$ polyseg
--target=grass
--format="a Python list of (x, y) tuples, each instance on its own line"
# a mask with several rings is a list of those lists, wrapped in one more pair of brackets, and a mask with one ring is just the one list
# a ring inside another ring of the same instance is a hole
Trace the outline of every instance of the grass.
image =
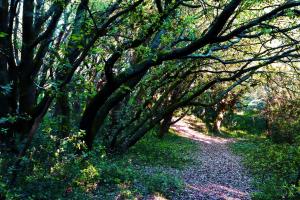
[[(184, 183), (180, 176), (175, 174), (176, 170), (193, 163), (189, 157), (194, 151), (198, 151), (198, 145), (186, 138), (183, 138), (172, 133), (167, 134), (163, 140), (156, 137), (156, 130), (152, 130), (147, 135), (125, 154), (111, 158), (107, 156), (103, 147), (99, 144), (95, 144), (93, 150), (80, 155), (76, 154), (76, 147), (81, 144), (81, 140), (77, 139), (81, 137), (82, 132), (78, 132), (70, 137), (63, 139), (58, 147), (56, 138), (47, 132), (42, 132), (43, 136), (43, 140), (37, 140), (33, 142), (38, 142), (38, 148), (32, 149), (28, 152), (28, 156), (23, 162), (22, 174), (20, 174), (16, 187), (9, 187), (8, 183), (9, 175), (0, 172), (0, 194), (5, 195), (9, 199), (100, 199), (104, 200), (119, 199), (141, 199), (148, 195), (153, 194), (170, 198), (180, 191), (184, 188)], [(0, 159), (1, 168), (3, 162), (8, 159), (1, 154)], [(56, 152), (50, 155), (49, 152)]]
[(241, 141), (231, 145), (234, 152), (242, 156), (245, 165), (250, 171), (254, 178), (253, 184), (257, 190), (253, 195), (253, 199), (265, 200), (282, 199), (299, 199), (299, 195), (300, 189), (295, 187), (295, 182), (300, 164), (300, 147), (290, 145), (286, 144), (275, 144), (268, 140), (256, 139), (251, 140)]
[(254, 178), (253, 185), (257, 191), (252, 194), (254, 200), (260, 200), (289, 199), (293, 200), (300, 199), (299, 192), (300, 194), (300, 188), (296, 188), (295, 182), (300, 164), (300, 147), (296, 145), (284, 144), (275, 144), (269, 140), (264, 136), (265, 122), (260, 116), (253, 112), (247, 112), (245, 113), (236, 114), (232, 117), (233, 123), (229, 124), (227, 128), (223, 128), (223, 132), (225, 132), (228, 137), (241, 138), (243, 139), (231, 145), (233, 152), (243, 157), (244, 164), (249, 170)]
[(181, 168), (192, 163), (193, 161), (190, 154), (194, 151), (198, 151), (199, 146), (195, 142), (183, 137), (181, 137), (171, 132), (162, 139), (157, 138), (155, 135), (155, 131), (152, 131), (134, 146), (133, 146), (125, 156), (126, 158), (131, 160), (136, 163), (144, 165), (155, 166), (160, 166), (176, 168)]
[(115, 188), (110, 193), (105, 186), (99, 191), (104, 199), (111, 199), (111, 195), (115, 196), (117, 192), (124, 199), (133, 199), (138, 196), (143, 196), (156, 193), (161, 196), (170, 197), (184, 188), (184, 184), (181, 178), (167, 170), (171, 168), (180, 169), (187, 165), (193, 164), (193, 161), (190, 157), (193, 151), (198, 151), (199, 145), (189, 139), (181, 137), (171, 132), (167, 134), (165, 138), (161, 139), (156, 137), (156, 130), (152, 130), (140, 141), (125, 154), (109, 161), (109, 165), (103, 166), (100, 168), (108, 171), (103, 173), (108, 175), (104, 179), (108, 180), (108, 188), (115, 184)]

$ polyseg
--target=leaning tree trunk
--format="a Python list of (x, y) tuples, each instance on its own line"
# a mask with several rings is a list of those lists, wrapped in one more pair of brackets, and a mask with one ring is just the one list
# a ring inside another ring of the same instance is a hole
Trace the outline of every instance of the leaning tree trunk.
[(168, 132), (172, 122), (172, 119), (173, 113), (170, 113), (166, 115), (163, 119), (160, 125), (160, 127), (158, 135), (159, 138), (163, 138)]
[(213, 124), (213, 133), (217, 134), (217, 135), (221, 134), (221, 126), (224, 119), (225, 114), (231, 110), (232, 111), (236, 103), (241, 95), (242, 93), (243, 95), (243, 90), (237, 94), (233, 94), (220, 101), (219, 105), (218, 103), (217, 111)]
[[(80, 125), (80, 129), (85, 130), (86, 134), (84, 139), (89, 149), (92, 149), (93, 143), (97, 132), (102, 126), (105, 119), (108, 115), (110, 110), (123, 100), (138, 83), (140, 81), (144, 74), (140, 74), (140, 75), (126, 82), (121, 86), (126, 86), (122, 88), (120, 85), (119, 89), (115, 89), (113, 85), (106, 84), (102, 90), (97, 94), (102, 94), (96, 97), (89, 103), (90, 107), (86, 108), (81, 120)], [(102, 99), (99, 97), (103, 97)], [(99, 105), (101, 105), (100, 107), (99, 109)]]
[[(161, 121), (160, 129), (158, 134), (159, 138), (162, 138), (167, 134), (172, 123), (172, 120), (173, 114), (175, 110), (174, 110), (165, 115), (162, 122)], [(183, 88), (179, 87), (181, 86), (179, 85), (171, 92), (171, 96), (170, 101), (172, 104), (174, 100), (176, 100), (180, 93)]]

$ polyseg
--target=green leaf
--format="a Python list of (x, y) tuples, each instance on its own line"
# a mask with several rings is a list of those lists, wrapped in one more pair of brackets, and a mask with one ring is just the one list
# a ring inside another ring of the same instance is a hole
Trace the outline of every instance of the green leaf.
[(0, 32), (0, 38), (4, 38), (4, 37), (8, 36), (8, 34), (4, 32)]

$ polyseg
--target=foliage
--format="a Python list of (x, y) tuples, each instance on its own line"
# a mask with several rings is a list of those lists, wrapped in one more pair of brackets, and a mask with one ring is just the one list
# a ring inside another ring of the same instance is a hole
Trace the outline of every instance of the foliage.
[(288, 100), (286, 98), (284, 104), (278, 105), (273, 105), (271, 109), (271, 113), (268, 115), (270, 122), (270, 131), (269, 135), (272, 140), (277, 143), (300, 143), (300, 101), (299, 99), (293, 100)]
[(149, 176), (145, 177), (145, 184), (147, 185), (149, 192), (153, 193), (157, 192), (166, 195), (164, 196), (168, 196), (178, 192), (180, 192), (180, 190), (184, 188), (183, 182), (177, 177), (175, 177), (171, 174), (162, 173), (158, 173), (150, 177)]
[(143, 164), (155, 166), (162, 166), (176, 168), (181, 168), (193, 162), (191, 155), (192, 151), (196, 151), (199, 147), (196, 143), (187, 139), (178, 136), (173, 133), (166, 134), (165, 138), (161, 139), (155, 136), (156, 132), (154, 128), (150, 134), (146, 136), (128, 151), (127, 156), (132, 159), (136, 160), (138, 163)]
[[(83, 0), (67, 0), (63, 1), (31, 1), (27, 4), (22, 1), (3, 3), (2, 10), (0, 41), (1, 102), (0, 119), (17, 114), (30, 116), (27, 120), (17, 118), (15, 122), (2, 123), (0, 129), (13, 133), (7, 135), (8, 139), (0, 142), (9, 147), (16, 143), (22, 143), (34, 137), (42, 118), (47, 114), (61, 115), (59, 122), (62, 132), (67, 132), (69, 121), (76, 121), (75, 126), (85, 131), (87, 136), (83, 138), (90, 150), (100, 131), (105, 129), (113, 111), (129, 110), (128, 117), (115, 120), (105, 132), (113, 138), (106, 146), (114, 147), (116, 151), (126, 150), (132, 146), (167, 115), (187, 106), (193, 101), (207, 92), (221, 88), (220, 93), (228, 92), (252, 77), (257, 70), (265, 68), (271, 64), (287, 60), (291, 63), (298, 60), (295, 54), (299, 51), (297, 9), (300, 2), (246, 1), (227, 0), (218, 2), (214, 5), (210, 3), (197, 4), (197, 2), (177, 0), (171, 1), (118, 1), (108, 0), (99, 2)], [(182, 87), (174, 99), (169, 101), (170, 93), (178, 90), (176, 86)], [(27, 135), (31, 130), (33, 137), (19, 137), (22, 141), (15, 141), (19, 134)], [(135, 102), (136, 107), (128, 102)], [(113, 130), (121, 130), (112, 134)], [(121, 123), (125, 127), (118, 127)], [(9, 20), (9, 16), (14, 18)]]
[(266, 123), (264, 118), (259, 112), (255, 111), (250, 111), (244, 110), (246, 111), (242, 111), (233, 113), (226, 118), (224, 122), (224, 127), (222, 127), (222, 132), (225, 133), (224, 136), (233, 137), (244, 138), (264, 136), (266, 129)]
[[(188, 109), (194, 103), (204, 105), (219, 101), (219, 94), (228, 93), (236, 87), (250, 84), (246, 81), (265, 71), (270, 74), (275, 71), (268, 66), (284, 63), (279, 72), (298, 72), (294, 64), (299, 61), (299, 1), (224, 0), (215, 2), (207, 1), (171, 0), (154, 1), (132, 0), (48, 0), (8, 1), (0, 1), (0, 160), (1, 164), (0, 181), (1, 192), (10, 199), (54, 199), (59, 198), (86, 199), (111, 193), (120, 193), (121, 197), (131, 198), (141, 191), (133, 189), (136, 184), (144, 179), (145, 190), (167, 193), (171, 189), (180, 187), (177, 180), (161, 174), (153, 176), (153, 180), (135, 169), (135, 164), (178, 168), (191, 162), (188, 152), (194, 148), (193, 144), (170, 134), (162, 141), (154, 137), (154, 132), (144, 137), (152, 129), (168, 116), (181, 109)], [(290, 121), (294, 127), (280, 122), (275, 127), (281, 130), (280, 135), (295, 133), (298, 121)], [(116, 156), (117, 152), (125, 155)], [(108, 156), (106, 152), (114, 153)]]
[[(258, 87), (253, 93), (245, 95), (244, 99), (240, 103), (239, 112), (234, 114), (226, 120), (224, 130), (232, 137), (244, 138), (231, 146), (237, 154), (242, 155), (245, 165), (254, 177), (253, 184), (255, 191), (252, 195), (254, 199), (268, 200), (269, 199), (298, 199), (300, 194), (299, 182), (300, 170), (300, 146), (299, 140), (295, 139), (299, 136), (299, 117), (298, 101), (293, 98), (289, 98), (284, 91), (288, 88), (282, 87), (281, 89), (277, 84), (271, 85), (270, 76), (268, 87)], [(273, 91), (272, 87), (277, 88)], [(276, 79), (276, 75), (272, 78)], [(273, 92), (270, 95), (270, 90)], [(297, 93), (292, 94), (297, 96)]]
[(275, 144), (268, 140), (261, 140), (255, 140), (241, 141), (237, 143), (233, 144), (232, 149), (237, 153), (244, 157), (244, 162), (246, 166), (255, 177), (254, 184), (256, 191), (253, 195), (254, 199), (268, 200), (279, 199), (296, 199), (299, 197), (300, 187), (296, 188), (295, 183), (299, 168), (300, 164), (300, 149), (298, 145), (294, 146), (286, 144)]
[[(157, 166), (170, 167), (181, 167), (185, 164), (190, 164), (191, 160), (186, 157), (190, 154), (196, 145), (191, 142), (187, 139), (169, 133), (163, 141), (155, 137), (155, 130), (145, 138), (138, 143), (131, 151), (122, 156), (107, 156), (102, 146), (96, 146), (93, 151), (80, 153), (76, 153), (79, 149), (86, 148), (80, 139), (84, 133), (80, 131), (64, 139), (60, 139), (52, 134), (56, 134), (55, 125), (50, 130), (47, 124), (34, 142), (41, 144), (37, 147), (30, 149), (22, 161), (22, 174), (18, 177), (16, 187), (13, 188), (9, 187), (9, 177), (4, 170), (1, 173), (0, 192), (8, 199), (90, 199), (98, 198), (109, 199), (119, 196), (125, 199), (131, 199), (137, 196), (142, 196), (158, 192), (164, 196), (168, 196), (180, 191), (183, 187), (183, 183), (180, 178), (166, 172), (151, 172), (150, 177), (147, 167)], [(4, 164), (8, 165), (6, 155), (1, 154), (0, 164), (4, 168)], [(52, 155), (48, 152), (55, 152)]]

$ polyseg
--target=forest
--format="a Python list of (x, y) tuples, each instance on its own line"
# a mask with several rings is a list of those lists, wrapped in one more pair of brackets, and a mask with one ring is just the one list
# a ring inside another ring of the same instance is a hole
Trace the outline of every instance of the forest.
[(300, 0), (0, 0), (0, 200), (94, 199), (105, 200), (230, 200), (234, 199), (249, 200), (296, 200), (300, 198)]

